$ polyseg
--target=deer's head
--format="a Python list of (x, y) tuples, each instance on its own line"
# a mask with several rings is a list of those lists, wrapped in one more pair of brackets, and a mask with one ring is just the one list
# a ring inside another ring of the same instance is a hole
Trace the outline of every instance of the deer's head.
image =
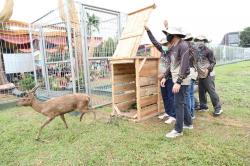
[(39, 86), (38, 84), (37, 86), (36, 86), (31, 90), (27, 92), (26, 93), (17, 103), (18, 106), (31, 106), (33, 101), (35, 98), (35, 93)]

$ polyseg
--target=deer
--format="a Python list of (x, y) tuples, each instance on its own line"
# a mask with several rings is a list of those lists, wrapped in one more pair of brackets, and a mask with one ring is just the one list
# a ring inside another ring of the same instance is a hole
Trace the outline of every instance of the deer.
[[(26, 92), (25, 96), (20, 99), (17, 103), (18, 106), (30, 106), (37, 112), (42, 114), (47, 117), (47, 120), (43, 123), (38, 132), (36, 138), (36, 140), (40, 140), (41, 130), (59, 115), (64, 124), (67, 130), (68, 126), (65, 119), (64, 114), (77, 110), (81, 113), (80, 117), (80, 121), (82, 121), (82, 118), (85, 113), (89, 112), (88, 106), (90, 101), (90, 97), (88, 95), (81, 93), (68, 94), (63, 96), (52, 98), (48, 100), (43, 102), (38, 100), (36, 97), (35, 93), (39, 86), (40, 85), (36, 85), (31, 91)], [(94, 113), (94, 119), (96, 114), (92, 111), (90, 111)]]

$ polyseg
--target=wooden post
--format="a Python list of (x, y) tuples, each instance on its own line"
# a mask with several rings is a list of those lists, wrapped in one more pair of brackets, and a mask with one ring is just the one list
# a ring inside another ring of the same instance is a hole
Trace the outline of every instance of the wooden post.
[(140, 91), (140, 81), (139, 77), (140, 67), (140, 59), (135, 59), (135, 63), (136, 77), (136, 95), (137, 111), (137, 117), (139, 121), (141, 118), (141, 106), (140, 102), (141, 104), (140, 100), (141, 102)]

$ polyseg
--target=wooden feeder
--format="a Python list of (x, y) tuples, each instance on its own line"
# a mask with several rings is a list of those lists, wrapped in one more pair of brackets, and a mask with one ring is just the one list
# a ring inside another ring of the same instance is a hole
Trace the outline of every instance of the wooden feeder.
[(116, 115), (139, 121), (158, 115), (161, 111), (160, 96), (160, 89), (158, 76), (159, 70), (159, 52), (152, 47), (151, 52), (151, 56), (136, 56), (137, 51), (144, 31), (144, 26), (147, 22), (148, 19), (151, 12), (155, 7), (155, 4), (150, 6), (128, 14), (127, 24), (124, 29), (123, 32), (111, 61), (112, 67), (112, 91), (113, 115)]

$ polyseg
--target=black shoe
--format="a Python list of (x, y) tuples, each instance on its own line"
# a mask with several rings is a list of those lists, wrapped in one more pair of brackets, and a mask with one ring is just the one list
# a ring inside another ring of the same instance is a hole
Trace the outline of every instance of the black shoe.
[(203, 107), (201, 107), (197, 110), (201, 112), (205, 112), (209, 111), (207, 106)]
[(218, 116), (222, 114), (223, 110), (221, 109), (219, 110), (215, 110), (213, 114), (215, 115), (213, 116)]

